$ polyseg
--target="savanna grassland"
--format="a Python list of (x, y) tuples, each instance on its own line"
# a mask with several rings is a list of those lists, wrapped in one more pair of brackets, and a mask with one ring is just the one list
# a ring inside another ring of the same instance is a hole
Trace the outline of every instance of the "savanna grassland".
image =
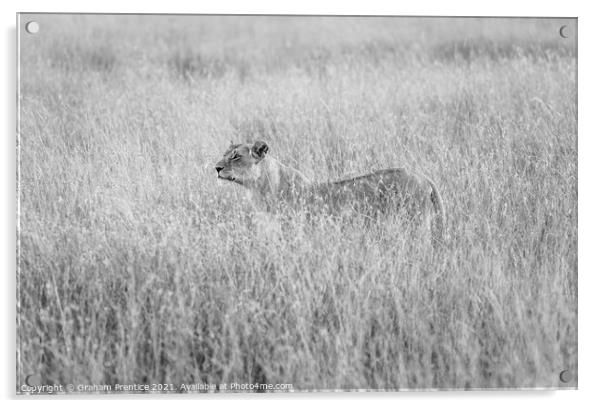
[[(126, 16), (40, 15), (38, 35), (21, 34), (20, 97), (17, 388), (28, 374), (37, 374), (42, 384), (172, 383), (250, 383), (293, 384), (294, 390), (529, 387), (576, 387), (577, 359), (577, 106), (575, 20)], [(429, 175), (439, 185), (447, 210), (447, 243), (435, 252), (428, 241), (407, 233), (403, 222), (393, 216), (370, 225), (323, 216), (309, 223), (302, 218), (253, 222), (255, 209), (238, 186), (217, 180), (214, 166), (231, 141), (267, 140), (272, 154), (318, 182), (389, 167), (407, 166)], [(566, 369), (573, 373), (571, 382), (560, 383), (559, 372)], [(568, 25), (568, 40), (557, 35), (561, 24)]]

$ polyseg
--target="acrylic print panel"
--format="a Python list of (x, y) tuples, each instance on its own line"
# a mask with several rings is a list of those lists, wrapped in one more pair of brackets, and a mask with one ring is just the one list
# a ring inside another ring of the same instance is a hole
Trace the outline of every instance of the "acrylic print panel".
[(18, 17), (19, 53), (17, 393), (132, 393), (277, 392), (343, 390), (542, 389), (577, 388), (577, 19), (269, 16), (22, 14)]

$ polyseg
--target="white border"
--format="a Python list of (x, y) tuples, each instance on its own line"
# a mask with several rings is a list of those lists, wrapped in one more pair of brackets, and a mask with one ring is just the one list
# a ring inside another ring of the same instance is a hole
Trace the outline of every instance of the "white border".
[[(7, 0), (0, 3), (4, 51), (2, 61), (3, 96), (1, 102), (4, 127), (1, 150), (4, 157), (1, 161), (2, 213), (4, 218), (0, 259), (5, 261), (3, 288), (2, 341), (3, 364), (0, 373), (0, 384), (4, 398), (14, 399), (15, 381), (15, 232), (16, 222), (15, 180), (16, 168), (15, 139), (16, 117), (15, 12), (122, 12), (171, 13), (296, 14), (363, 14), (499, 16), (524, 16), (579, 17), (579, 335), (579, 391), (535, 392), (472, 392), (305, 394), (265, 396), (232, 394), (192, 400), (179, 399), (178, 403), (206, 404), (211, 403), (278, 404), (304, 406), (309, 403), (331, 404), (335, 401), (357, 407), (373, 400), (379, 404), (392, 405), (420, 403), (428, 405), (501, 406), (543, 403), (548, 407), (590, 406), (592, 401), (600, 400), (596, 392), (600, 375), (600, 348), (602, 344), (599, 321), (601, 277), (602, 271), (595, 252), (600, 246), (600, 232), (602, 228), (600, 220), (600, 160), (602, 133), (600, 127), (600, 75), (602, 71), (599, 49), (601, 17), (593, 6), (596, 2), (563, 1), (530, 2), (510, 0), (499, 2), (465, 1), (422, 1), (405, 3), (394, 1), (338, 1), (310, 0), (291, 2), (262, 0), (244, 1), (225, 0), (200, 2), (189, 2), (176, 0), (126, 3), (122, 0), (105, 0), (100, 3), (60, 0), (45, 1)], [(77, 401), (45, 398), (41, 404), (82, 404)], [(166, 403), (165, 398), (145, 397), (143, 403), (158, 406)], [(88, 400), (86, 404), (104, 404), (103, 400)], [(106, 399), (123, 399), (118, 396)]]
[[(242, 0), (229, 0), (196, 2), (183, 0), (159, 1), (148, 1), (144, 3), (109, 0), (92, 4), (85, 3), (75, 0), (55, 0), (50, 2), (39, 0), (13, 1), (15, 11), (28, 12), (57, 12), (154, 13), (206, 13), (229, 14), (335, 14), (358, 15), (439, 15), (484, 16), (540, 16), (575, 17), (581, 8), (573, 2), (549, 1), (543, 3), (508, 0), (485, 5), (478, 1), (459, 0), (452, 2), (427, 0), (405, 3), (383, 0), (359, 1), (329, 0), (302, 0), (285, 2), (274, 0), (255, 0), (251, 2)], [(3, 2), (3, 8), (13, 7)]]

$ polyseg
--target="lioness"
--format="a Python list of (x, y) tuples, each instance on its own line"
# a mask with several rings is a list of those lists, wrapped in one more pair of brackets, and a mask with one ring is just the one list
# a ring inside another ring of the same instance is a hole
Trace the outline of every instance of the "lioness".
[(434, 243), (440, 243), (443, 238), (445, 214), (441, 197), (434, 183), (426, 177), (417, 175), (401, 168), (385, 169), (361, 176), (320, 183), (313, 183), (300, 172), (283, 164), (268, 154), (269, 147), (263, 140), (252, 143), (231, 144), (220, 161), (216, 165), (218, 178), (239, 184), (250, 190), (256, 202), (261, 203), (268, 211), (287, 206), (297, 209), (304, 208), (335, 214), (357, 214), (371, 218), (390, 211), (405, 211), (408, 218), (420, 221), (427, 216), (433, 219), (431, 230)]

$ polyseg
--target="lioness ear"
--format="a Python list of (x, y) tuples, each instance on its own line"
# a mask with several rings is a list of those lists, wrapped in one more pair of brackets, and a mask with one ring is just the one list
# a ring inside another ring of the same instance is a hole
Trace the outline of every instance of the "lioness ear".
[(252, 154), (258, 158), (260, 160), (264, 158), (269, 149), (268, 145), (263, 141), (256, 141), (253, 146), (251, 150), (252, 150)]

